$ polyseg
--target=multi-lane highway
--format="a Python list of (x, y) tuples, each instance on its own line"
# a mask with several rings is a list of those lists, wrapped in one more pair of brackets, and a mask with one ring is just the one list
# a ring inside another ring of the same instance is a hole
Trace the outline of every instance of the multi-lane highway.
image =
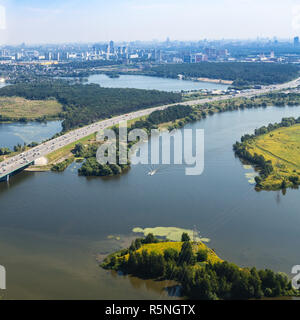
[[(142, 110), (119, 116), (98, 122), (92, 124), (69, 132), (56, 138), (43, 143), (29, 150), (15, 156), (11, 157), (0, 163), (0, 180), (12, 173), (32, 163), (39, 158), (46, 156), (54, 151), (59, 149), (67, 145), (102, 129), (110, 127), (123, 121), (130, 120), (143, 116), (149, 115), (151, 113), (156, 110), (162, 110), (179, 103), (177, 103)], [(264, 86), (259, 89), (248, 90), (235, 95), (223, 95), (211, 98), (188, 101), (180, 103), (184, 105), (198, 105), (210, 102), (242, 97), (249, 98), (254, 96), (268, 93), (274, 91), (297, 87), (300, 83), (300, 78), (299, 78), (290, 82), (278, 85)]]

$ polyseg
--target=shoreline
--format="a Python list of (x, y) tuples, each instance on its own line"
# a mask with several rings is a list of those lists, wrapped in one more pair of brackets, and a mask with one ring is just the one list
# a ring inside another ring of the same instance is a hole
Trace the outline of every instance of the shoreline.
[(191, 78), (192, 81), (194, 79), (199, 82), (204, 82), (220, 84), (231, 85), (233, 84), (233, 81), (230, 80), (218, 79), (205, 78), (199, 77), (201, 78)]
[[(300, 129), (300, 118), (285, 118), (279, 123), (271, 124), (267, 127), (263, 127), (256, 129), (255, 134), (250, 135), (246, 134), (241, 138), (241, 142), (237, 142), (233, 145), (233, 149), (236, 155), (241, 161), (245, 161), (253, 167), (257, 169), (260, 175), (255, 177), (256, 184), (254, 188), (258, 191), (272, 191), (285, 190), (289, 188), (298, 189), (300, 184), (299, 160), (292, 151), (299, 148), (297, 138), (296, 138)], [(290, 158), (294, 159), (297, 162), (292, 162)], [(275, 148), (276, 153), (270, 148)]]

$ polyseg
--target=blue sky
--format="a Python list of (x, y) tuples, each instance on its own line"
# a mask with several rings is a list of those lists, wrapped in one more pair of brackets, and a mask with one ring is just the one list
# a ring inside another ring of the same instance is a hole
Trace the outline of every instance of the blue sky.
[(6, 30), (0, 30), (0, 43), (18, 43), (23, 42), (32, 43), (69, 42), (79, 41), (83, 42), (106, 41), (111, 39), (128, 41), (135, 40), (150, 40), (155, 39), (162, 40), (169, 36), (171, 39), (186, 40), (234, 38), (279, 37), (289, 38), (300, 32), (300, 0), (191, 0), (111, 0), (107, 1), (99, 0), (40, 0), (0, 0), (0, 4), (6, 9)]

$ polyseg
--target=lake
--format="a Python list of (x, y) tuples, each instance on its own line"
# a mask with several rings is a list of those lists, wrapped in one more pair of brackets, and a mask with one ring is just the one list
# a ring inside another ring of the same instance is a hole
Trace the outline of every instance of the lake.
[(77, 172), (80, 164), (74, 163), (63, 173), (23, 173), (11, 178), (10, 183), (0, 183), (0, 264), (5, 266), (7, 271), (7, 289), (2, 295), (8, 299), (157, 299), (168, 298), (162, 288), (169, 283), (162, 284), (152, 281), (144, 281), (131, 277), (122, 277), (98, 267), (97, 259), (129, 243), (136, 235), (131, 230), (136, 227), (176, 227), (192, 229), (196, 226), (202, 237), (212, 239), (208, 244), (222, 258), (242, 266), (255, 266), (259, 268), (269, 268), (290, 274), (292, 266), (300, 263), (299, 249), (300, 203), (299, 190), (288, 190), (284, 196), (281, 192), (256, 192), (245, 176), (248, 171), (234, 155), (232, 148), (233, 143), (246, 133), (252, 133), (254, 129), (270, 122), (279, 122), (282, 117), (300, 117), (300, 107), (269, 107), (265, 109), (254, 109), (216, 114), (198, 122), (185, 126), (192, 129), (205, 129), (205, 169), (201, 176), (185, 176), (183, 166), (158, 167), (157, 175), (149, 176), (150, 167), (146, 165), (133, 166), (129, 172), (120, 177), (107, 179), (78, 177)]
[(101, 85), (102, 87), (119, 88), (130, 88), (145, 89), (152, 90), (152, 89), (164, 91), (180, 91), (182, 90), (187, 91), (203, 89), (214, 90), (226, 90), (229, 85), (211, 83), (207, 82), (198, 82), (186, 80), (182, 80), (166, 78), (145, 76), (139, 75), (121, 75), (117, 78), (111, 78), (104, 74), (96, 74), (88, 77), (88, 83), (93, 83)]
[(39, 143), (47, 139), (51, 138), (54, 134), (59, 133), (62, 129), (61, 121), (50, 121), (46, 123), (33, 122), (23, 123), (0, 123), (0, 147), (4, 147), (13, 148), (15, 145), (20, 144), (35, 142)]

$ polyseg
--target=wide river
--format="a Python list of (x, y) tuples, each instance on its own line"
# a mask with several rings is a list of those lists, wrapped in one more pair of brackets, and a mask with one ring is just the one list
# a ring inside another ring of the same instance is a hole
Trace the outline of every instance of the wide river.
[(160, 168), (154, 176), (147, 175), (150, 166), (142, 165), (133, 166), (128, 173), (118, 178), (107, 179), (78, 177), (77, 172), (78, 164), (73, 164), (63, 173), (22, 173), (12, 178), (9, 183), (0, 183), (0, 264), (5, 266), (7, 271), (7, 290), (2, 294), (9, 299), (28, 299), (32, 298), (49, 299), (120, 299), (149, 298), (158, 299), (165, 296), (160, 283), (119, 276), (101, 269), (97, 263), (96, 258), (112, 251), (136, 236), (131, 230), (136, 227), (177, 227), (191, 229), (196, 226), (201, 236), (211, 239), (209, 246), (215, 249), (220, 257), (242, 266), (266, 267), (290, 274), (292, 266), (300, 263), (299, 247), (300, 209), (299, 190), (290, 190), (284, 195), (280, 192), (256, 192), (245, 176), (249, 172), (233, 154), (232, 144), (244, 134), (270, 122), (277, 122), (286, 116), (300, 116), (300, 107), (269, 107), (265, 109), (256, 109), (216, 114), (186, 127), (191, 129), (201, 128), (205, 130), (205, 169), (201, 176), (185, 176), (183, 166), (171, 166)]

